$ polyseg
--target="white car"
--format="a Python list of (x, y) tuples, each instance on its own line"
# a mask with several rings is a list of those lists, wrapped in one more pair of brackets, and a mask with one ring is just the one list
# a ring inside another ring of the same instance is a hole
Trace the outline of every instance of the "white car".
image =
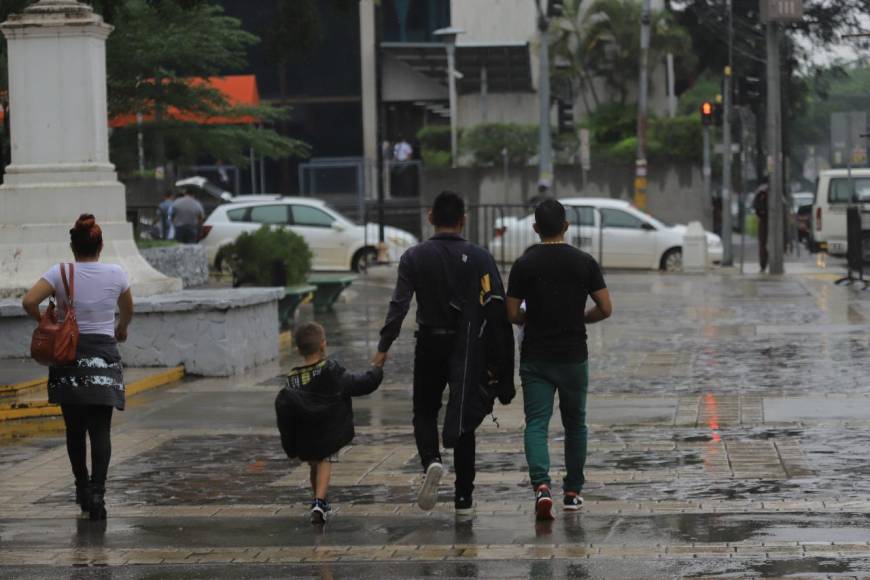
[[(670, 226), (635, 208), (625, 201), (607, 198), (570, 198), (559, 200), (565, 205), (569, 224), (566, 240), (573, 245), (587, 252), (610, 268), (636, 268), (677, 271), (682, 269), (682, 244), (686, 226)], [(496, 236), (490, 243), (490, 251), (498, 261), (513, 262), (523, 254), (528, 247), (538, 243), (538, 238), (533, 229), (534, 214), (521, 218), (506, 218), (496, 223)], [(711, 232), (706, 232), (708, 243), (708, 259), (712, 264), (722, 260), (722, 243), (720, 237)], [(599, 228), (603, 218), (603, 228)]]
[[(220, 268), (221, 264), (215, 264), (216, 255), (221, 247), (233, 241), (243, 232), (254, 232), (265, 224), (277, 227), (283, 226), (303, 237), (313, 253), (312, 269), (323, 271), (362, 271), (378, 257), (378, 225), (369, 223), (364, 227), (353, 223), (320, 200), (309, 198), (258, 195), (235, 197), (232, 202), (218, 206), (204, 223), (201, 239), (201, 244), (206, 248), (209, 261), (213, 266)], [(385, 240), (389, 262), (396, 262), (406, 250), (418, 242), (415, 236), (401, 229), (385, 226)]]

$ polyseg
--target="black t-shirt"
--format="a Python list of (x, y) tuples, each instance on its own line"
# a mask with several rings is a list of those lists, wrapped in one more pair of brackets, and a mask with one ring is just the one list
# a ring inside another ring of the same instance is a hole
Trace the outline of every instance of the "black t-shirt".
[(522, 348), (522, 360), (540, 360), (556, 362), (582, 362), (588, 359), (587, 340), (584, 316), (587, 299), (589, 295), (606, 287), (599, 264), (588, 254), (568, 244), (540, 244), (530, 248), (513, 266), (509, 278), (508, 297), (525, 300), (527, 313)]

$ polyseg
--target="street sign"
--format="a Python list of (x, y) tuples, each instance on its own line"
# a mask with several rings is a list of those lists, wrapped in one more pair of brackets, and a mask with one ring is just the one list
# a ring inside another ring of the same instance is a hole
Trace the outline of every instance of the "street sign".
[(589, 130), (585, 128), (581, 128), (579, 132), (580, 148), (580, 160), (581, 166), (584, 171), (591, 171), (591, 159), (590, 136)]
[(763, 22), (792, 22), (801, 20), (803, 16), (803, 0), (761, 0), (760, 4), (761, 10), (761, 18)]

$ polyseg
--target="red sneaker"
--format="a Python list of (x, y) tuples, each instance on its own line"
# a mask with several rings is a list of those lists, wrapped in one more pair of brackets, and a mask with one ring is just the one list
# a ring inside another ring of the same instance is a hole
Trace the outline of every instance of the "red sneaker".
[(549, 486), (545, 484), (542, 484), (537, 487), (536, 494), (536, 504), (535, 511), (537, 520), (547, 521), (555, 519), (552, 513), (553, 502)]

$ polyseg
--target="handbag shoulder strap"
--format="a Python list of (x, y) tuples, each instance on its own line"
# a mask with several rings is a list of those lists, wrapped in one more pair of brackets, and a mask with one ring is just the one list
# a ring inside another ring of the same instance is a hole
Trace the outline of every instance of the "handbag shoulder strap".
[(74, 270), (74, 264), (69, 262), (69, 280), (67, 277), (65, 268), (63, 263), (61, 263), (60, 268), (61, 278), (67, 298), (68, 310), (74, 311), (74, 293), (75, 289)]

